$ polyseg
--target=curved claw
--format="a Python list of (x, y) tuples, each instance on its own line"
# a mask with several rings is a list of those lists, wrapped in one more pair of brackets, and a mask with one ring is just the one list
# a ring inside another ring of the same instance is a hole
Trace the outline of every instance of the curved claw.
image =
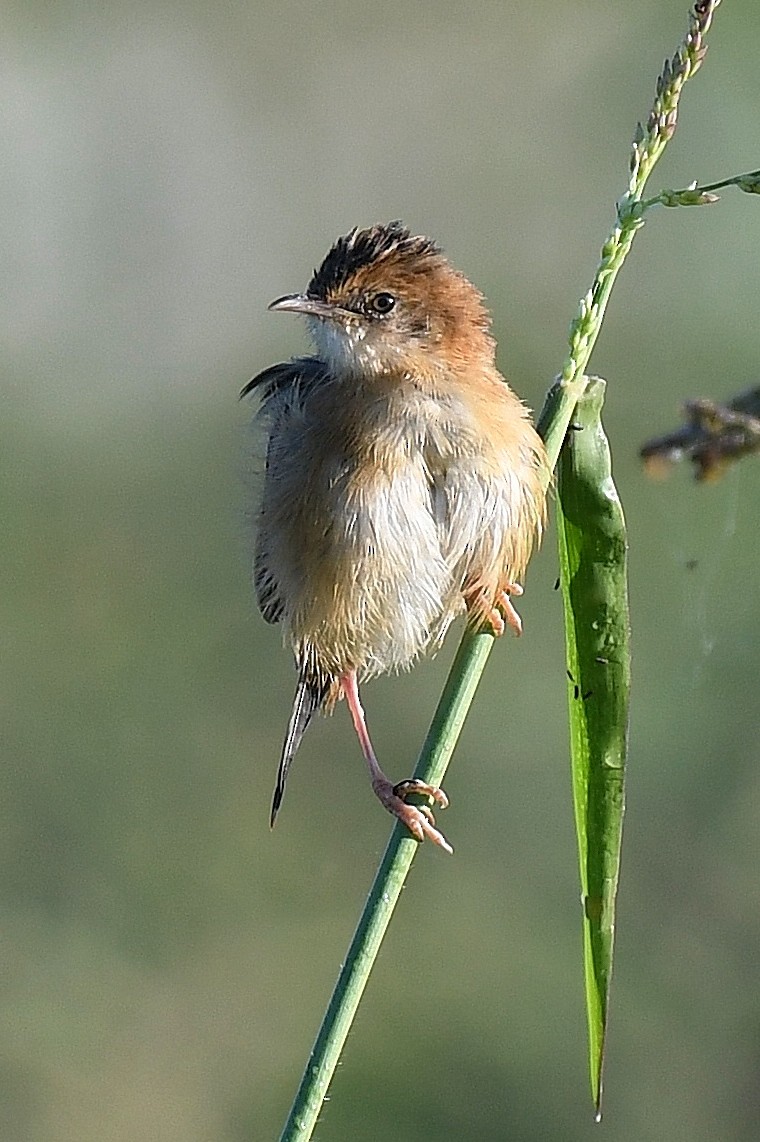
[(502, 637), (508, 625), (518, 637), (522, 632), (522, 621), (511, 600), (511, 596), (520, 597), (523, 593), (523, 588), (517, 583), (506, 583), (497, 592), (492, 604), (489, 599), (493, 598), (487, 590), (480, 589), (468, 595), (464, 595), (472, 623), (485, 625), (497, 637)]
[(411, 793), (426, 796), (442, 808), (446, 808), (449, 802), (445, 793), (440, 789), (415, 779), (410, 779), (393, 786), (388, 782), (378, 781), (372, 783), (375, 792), (387, 810), (402, 822), (419, 843), (427, 838), (447, 852), (453, 854), (453, 849), (444, 836), (435, 826), (435, 818), (431, 808), (426, 805), (410, 805), (403, 799)]
[(418, 779), (412, 778), (400, 782), (393, 786), (393, 794), (404, 800), (408, 794), (416, 794), (428, 797), (442, 809), (446, 809), (449, 804), (449, 799), (443, 790), (436, 786), (432, 786)]
[(420, 805), (416, 807), (427, 819), (432, 825), (435, 825), (435, 818), (432, 811), (429, 806)]
[(503, 590), (498, 593), (496, 600), (496, 605), (493, 609), (491, 617), (496, 635), (503, 634), (506, 622), (518, 637), (522, 634), (522, 621), (511, 600), (512, 595), (518, 597), (523, 594), (523, 588), (518, 584), (507, 584)]

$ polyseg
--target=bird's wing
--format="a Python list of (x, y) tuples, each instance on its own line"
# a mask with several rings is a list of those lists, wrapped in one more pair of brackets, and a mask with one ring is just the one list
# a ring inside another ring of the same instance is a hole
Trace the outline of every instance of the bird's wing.
[(324, 377), (324, 365), (315, 357), (297, 357), (285, 362), (274, 364), (256, 375), (241, 389), (240, 398), (247, 396), (258, 390), (265, 402), (290, 390), (307, 388)]
[[(325, 367), (317, 358), (303, 357), (273, 365), (256, 375), (241, 391), (241, 398), (257, 391), (261, 397), (259, 415), (266, 420), (269, 432), (263, 502), (254, 567), (254, 582), (259, 607), (266, 622), (275, 623), (281, 620), (285, 612), (284, 592), (276, 574), (270, 552), (276, 537), (270, 535), (266, 506), (269, 493), (272, 489), (274, 461), (278, 450), (288, 446), (288, 430), (294, 416), (300, 416), (302, 405), (314, 387), (326, 379)], [(314, 673), (313, 669), (302, 662), (290, 719), (278, 769), (272, 804), (270, 822), (273, 827), (284, 793), (286, 780), (291, 763), (305, 731), (314, 715), (325, 701), (332, 680)]]
[(290, 420), (314, 386), (325, 378), (324, 366), (317, 358), (302, 357), (270, 366), (250, 380), (241, 391), (241, 398), (256, 392), (260, 394), (262, 402), (258, 415), (268, 423), (269, 438), (267, 448), (263, 502), (254, 566), (254, 584), (259, 608), (265, 620), (270, 623), (277, 623), (282, 619), (285, 609), (285, 601), (282, 588), (274, 571), (266, 512), (269, 482), (272, 478), (272, 457), (276, 453)]

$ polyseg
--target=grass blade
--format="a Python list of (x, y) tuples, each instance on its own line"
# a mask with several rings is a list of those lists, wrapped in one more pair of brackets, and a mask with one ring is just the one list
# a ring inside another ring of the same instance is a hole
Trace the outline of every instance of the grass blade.
[(589, 1034), (590, 1074), (597, 1119), (601, 1117), (602, 1073), (614, 948), (615, 912), (622, 837), (630, 682), (630, 636), (627, 588), (627, 547), (624, 517), (612, 478), (609, 446), (600, 419), (606, 382), (592, 377), (578, 402), (558, 467), (557, 518), (566, 637), (572, 778), (582, 888), (585, 985)]

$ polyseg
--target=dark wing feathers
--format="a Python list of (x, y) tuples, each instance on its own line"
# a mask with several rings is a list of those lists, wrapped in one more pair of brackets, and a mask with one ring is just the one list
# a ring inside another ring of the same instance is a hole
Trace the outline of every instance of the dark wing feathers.
[(263, 616), (266, 621), (273, 624), (280, 621), (284, 613), (284, 602), (281, 596), (278, 584), (269, 569), (267, 553), (259, 548), (256, 554), (254, 565), (254, 584), (258, 605)]
[[(267, 478), (269, 478), (269, 460), (273, 439), (299, 400), (307, 396), (312, 387), (326, 380), (325, 366), (315, 357), (303, 357), (272, 365), (257, 375), (242, 388), (241, 398), (258, 390), (262, 399), (262, 412), (270, 421), (270, 437), (267, 452)], [(270, 822), (273, 827), (284, 793), (286, 780), (293, 757), (310, 722), (325, 700), (332, 680), (314, 674), (302, 665), (278, 770), (272, 805)], [(265, 543), (259, 546), (255, 556), (254, 579), (258, 603), (266, 622), (275, 623), (282, 619), (285, 608), (279, 586), (271, 570), (268, 552)]]
[(240, 393), (240, 400), (251, 393), (260, 388), (263, 399), (267, 399), (279, 388), (295, 381), (294, 361), (281, 362), (271, 366), (254, 376), (242, 389)]
[(254, 376), (241, 390), (240, 398), (247, 396), (256, 390), (261, 390), (261, 397), (266, 401), (292, 387), (297, 385), (301, 387), (316, 383), (324, 377), (324, 366), (316, 357), (301, 357), (278, 363), (271, 366)]
[[(258, 374), (244, 386), (240, 394), (241, 398), (258, 391), (262, 399), (262, 411), (265, 416), (271, 412), (270, 425), (270, 440), (267, 452), (266, 472), (270, 469), (269, 457), (272, 445), (272, 436), (283, 423), (283, 419), (288, 417), (292, 402), (284, 398), (290, 394), (304, 396), (314, 384), (318, 384), (325, 376), (324, 366), (317, 358), (303, 357), (273, 365)], [(261, 544), (256, 553), (254, 568), (254, 584), (259, 607), (265, 620), (270, 623), (277, 623), (282, 619), (285, 609), (279, 585), (272, 571), (266, 546)]]

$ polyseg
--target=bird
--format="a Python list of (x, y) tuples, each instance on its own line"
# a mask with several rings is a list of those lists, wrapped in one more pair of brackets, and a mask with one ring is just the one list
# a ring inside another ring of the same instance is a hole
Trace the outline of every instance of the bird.
[[(545, 524), (550, 465), (528, 410), (497, 369), (490, 314), (480, 291), (450, 263), (437, 243), (395, 222), (353, 229), (335, 241), (303, 292), (279, 297), (267, 308), (305, 317), (315, 352), (267, 367), (243, 387), (241, 397), (256, 393), (268, 443), (252, 572), (258, 604), (265, 621), (280, 624), (294, 654), (298, 680), (279, 764), (269, 822), (274, 825), (293, 758), (315, 713), (332, 711), (339, 700), (346, 700), (376, 796), (419, 842), (427, 838), (450, 853), (452, 847), (437, 827), (432, 807), (446, 808), (448, 800), (442, 789), (413, 779), (393, 783), (381, 769), (367, 727), (358, 687), (373, 676), (404, 670), (439, 647), (452, 621), (464, 613), (471, 626), (500, 636), (508, 625), (518, 635), (522, 624), (511, 599), (522, 594), (521, 580)], [(411, 804), (406, 798), (421, 793), (427, 803)]]

